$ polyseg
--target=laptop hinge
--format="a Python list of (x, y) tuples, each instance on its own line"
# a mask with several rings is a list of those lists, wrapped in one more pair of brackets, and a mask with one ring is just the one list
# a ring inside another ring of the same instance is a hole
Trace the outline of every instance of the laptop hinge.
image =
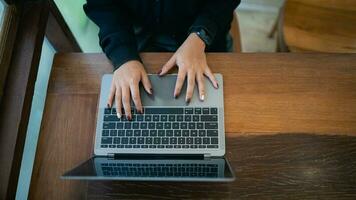
[(206, 157), (210, 157), (210, 154), (118, 154), (111, 153), (107, 154), (107, 157), (113, 159), (140, 159), (144, 160), (161, 159), (203, 159)]

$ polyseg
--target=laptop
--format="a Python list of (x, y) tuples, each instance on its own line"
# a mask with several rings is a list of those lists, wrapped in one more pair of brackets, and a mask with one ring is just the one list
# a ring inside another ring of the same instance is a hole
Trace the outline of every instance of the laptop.
[(224, 106), (223, 93), (223, 78), (221, 74), (215, 74), (220, 87), (216, 90), (206, 78), (205, 83), (207, 97), (202, 103), (199, 99), (198, 92), (196, 88), (190, 103), (186, 105), (185, 98), (186, 82), (183, 88), (181, 94), (177, 99), (173, 98), (173, 93), (176, 81), (177, 75), (173, 74), (160, 77), (156, 75), (148, 75), (154, 90), (154, 95), (148, 95), (140, 85), (141, 102), (144, 106), (143, 114), (138, 113), (132, 103), (132, 121), (127, 120), (123, 115), (120, 120), (116, 114), (116, 108), (107, 108), (107, 100), (113, 74), (105, 74), (102, 78), (95, 139), (94, 153), (93, 157), (62, 175), (63, 179), (100, 180), (173, 181), (226, 182), (235, 180), (235, 176), (225, 156)]

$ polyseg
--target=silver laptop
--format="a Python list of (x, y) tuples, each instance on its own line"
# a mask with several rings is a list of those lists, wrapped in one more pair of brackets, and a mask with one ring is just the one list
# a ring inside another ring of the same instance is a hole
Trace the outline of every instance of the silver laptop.
[(141, 99), (145, 109), (143, 114), (137, 113), (132, 103), (133, 120), (129, 121), (123, 116), (120, 120), (116, 114), (116, 108), (107, 108), (107, 100), (112, 78), (112, 74), (105, 74), (102, 79), (98, 113), (95, 139), (94, 156), (89, 160), (63, 175), (62, 178), (75, 179), (106, 180), (153, 180), (166, 181), (234, 181), (234, 173), (225, 157), (224, 105), (223, 94), (223, 79), (221, 74), (215, 74), (220, 87), (216, 90), (206, 78), (205, 83), (207, 98), (201, 103), (196, 88), (190, 103), (186, 105), (185, 98), (186, 85), (184, 85), (181, 94), (177, 99), (172, 98), (177, 76), (173, 74), (160, 77), (156, 75), (149, 75), (154, 91), (154, 95), (149, 95), (141, 88)]

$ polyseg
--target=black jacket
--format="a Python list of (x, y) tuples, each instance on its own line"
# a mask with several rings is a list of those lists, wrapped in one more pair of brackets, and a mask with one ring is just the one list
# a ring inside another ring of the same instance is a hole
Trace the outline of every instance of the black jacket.
[(100, 29), (99, 34), (100, 45), (107, 56), (112, 62), (115, 69), (130, 60), (140, 60), (138, 52), (144, 50), (146, 45), (157, 35), (163, 35), (174, 40), (178, 47), (182, 44), (192, 30), (203, 28), (206, 32), (212, 42), (210, 46), (207, 47), (207, 51), (226, 51), (226, 40), (232, 19), (234, 10), (240, 2), (240, 0), (87, 0), (87, 4), (84, 5), (84, 11), (91, 20), (98, 25)]

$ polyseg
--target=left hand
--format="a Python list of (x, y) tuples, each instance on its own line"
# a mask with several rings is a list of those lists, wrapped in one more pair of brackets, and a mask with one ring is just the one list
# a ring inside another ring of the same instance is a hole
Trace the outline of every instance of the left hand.
[(186, 76), (188, 81), (187, 83), (186, 102), (189, 103), (192, 97), (194, 91), (195, 85), (195, 81), (197, 81), (200, 100), (204, 102), (205, 96), (204, 75), (208, 77), (212, 83), (215, 88), (218, 88), (218, 84), (215, 77), (208, 66), (206, 61), (205, 48), (205, 44), (199, 37), (196, 33), (191, 33), (185, 41), (170, 59), (162, 68), (158, 73), (159, 76), (162, 76), (168, 72), (172, 68), (177, 65), (179, 69), (176, 83), (174, 93), (174, 97), (177, 98), (180, 93), (185, 80)]

